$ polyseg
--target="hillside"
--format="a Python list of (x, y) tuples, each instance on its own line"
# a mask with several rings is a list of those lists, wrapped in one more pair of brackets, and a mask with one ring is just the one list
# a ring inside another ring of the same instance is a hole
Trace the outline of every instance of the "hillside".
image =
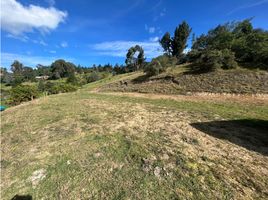
[[(268, 169), (268, 140), (266, 131), (268, 127), (268, 97), (219, 97), (144, 94), (130, 93), (104, 93), (96, 92), (129, 80), (126, 88), (135, 86), (130, 80), (136, 79), (143, 74), (135, 73), (111, 77), (87, 85), (76, 92), (43, 97), (8, 109), (1, 113), (2, 142), (1, 173), (2, 179), (1, 183), (2, 199), (10, 199), (16, 195), (29, 195), (36, 199), (268, 199)], [(145, 84), (146, 91), (150, 90), (149, 82), (135, 84), (141, 89), (140, 85)], [(127, 89), (123, 91), (136, 91)], [(260, 90), (266, 91), (264, 87)]]
[(117, 92), (132, 92), (151, 93), (174, 94), (199, 93), (205, 92), (208, 93), (224, 93), (247, 94), (268, 94), (268, 71), (256, 71), (244, 69), (225, 70), (221, 70), (213, 72), (200, 74), (190, 73), (186, 64), (181, 66), (177, 66), (173, 68), (169, 68), (166, 73), (161, 74), (157, 76), (149, 77), (142, 75), (139, 77), (132, 79), (126, 79), (123, 83), (119, 82), (106, 85), (99, 90), (108, 92), (110, 91)]

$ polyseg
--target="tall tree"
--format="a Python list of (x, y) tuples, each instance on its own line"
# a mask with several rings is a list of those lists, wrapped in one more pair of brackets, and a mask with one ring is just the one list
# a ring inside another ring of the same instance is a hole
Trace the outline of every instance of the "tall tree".
[(21, 74), (23, 70), (23, 64), (21, 63), (17, 60), (15, 60), (11, 65), (11, 71), (15, 74)]
[(187, 23), (188, 22), (184, 21), (175, 29), (174, 37), (172, 41), (172, 55), (178, 57), (180, 57), (183, 53), (184, 50), (187, 46), (187, 40), (190, 34), (192, 29), (190, 27)]
[(68, 77), (73, 73), (75, 72), (75, 65), (72, 63), (64, 61), (66, 60), (60, 59), (52, 63), (51, 67), (52, 69), (52, 77), (55, 79), (66, 77)]
[[(144, 51), (142, 47), (138, 45), (135, 46), (130, 48), (127, 53), (126, 56), (126, 58), (125, 63), (131, 68), (133, 68), (133, 70), (138, 70), (142, 67), (145, 60), (144, 55)], [(137, 57), (134, 56), (136, 52), (140, 52), (139, 53)]]
[(162, 47), (164, 50), (168, 55), (172, 55), (172, 40), (169, 32), (166, 32), (159, 42)]

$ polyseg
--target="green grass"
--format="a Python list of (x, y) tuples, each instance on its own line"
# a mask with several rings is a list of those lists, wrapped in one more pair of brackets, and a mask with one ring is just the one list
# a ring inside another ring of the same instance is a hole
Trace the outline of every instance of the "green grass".
[[(10, 199), (17, 194), (22, 195), (30, 195), (35, 199), (206, 199), (267, 199), (267, 155), (258, 152), (242, 146), (234, 142), (218, 138), (197, 130), (191, 126), (191, 122), (208, 122), (206, 121), (249, 119), (249, 121), (268, 121), (268, 103), (264, 104), (227, 101), (192, 101), (123, 96), (112, 94), (93, 93), (94, 89), (106, 84), (128, 78), (133, 78), (139, 74), (134, 73), (110, 77), (84, 86), (81, 90), (75, 92), (48, 96), (8, 109), (2, 113), (1, 132), (2, 130), (1, 185), (2, 199)], [(34, 187), (30, 178), (34, 172), (41, 169), (45, 170), (45, 177)], [(231, 131), (245, 133), (245, 126), (234, 127), (230, 126), (218, 129), (227, 134)], [(248, 129), (252, 132), (260, 130), (257, 123), (252, 123)]]

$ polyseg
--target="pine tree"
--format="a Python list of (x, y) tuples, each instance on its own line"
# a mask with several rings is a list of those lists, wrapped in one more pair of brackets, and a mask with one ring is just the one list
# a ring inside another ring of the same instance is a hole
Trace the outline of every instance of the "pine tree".
[(167, 31), (159, 42), (164, 50), (168, 55), (171, 55), (172, 54), (172, 50), (171, 46), (172, 44), (172, 40), (170, 36), (170, 33), (168, 32)]
[(172, 55), (178, 57), (180, 57), (182, 55), (183, 51), (187, 46), (187, 40), (191, 32), (191, 28), (190, 27), (187, 23), (188, 22), (183, 21), (175, 30), (174, 37), (172, 41)]

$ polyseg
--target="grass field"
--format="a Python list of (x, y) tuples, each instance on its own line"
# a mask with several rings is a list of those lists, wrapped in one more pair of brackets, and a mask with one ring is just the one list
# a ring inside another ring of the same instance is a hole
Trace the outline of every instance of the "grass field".
[(109, 83), (127, 78), (135, 78), (138, 74), (115, 76), (85, 86), (77, 92), (48, 96), (10, 108), (1, 113), (1, 126), (2, 130), (1, 143), (1, 191), (2, 199), (10, 199), (16, 195), (29, 195), (36, 199), (268, 199), (268, 138), (267, 134), (268, 124), (268, 103), (267, 98), (255, 97), (234, 97), (218, 98), (194, 96), (167, 96), (130, 93), (98, 93), (98, 88)]

